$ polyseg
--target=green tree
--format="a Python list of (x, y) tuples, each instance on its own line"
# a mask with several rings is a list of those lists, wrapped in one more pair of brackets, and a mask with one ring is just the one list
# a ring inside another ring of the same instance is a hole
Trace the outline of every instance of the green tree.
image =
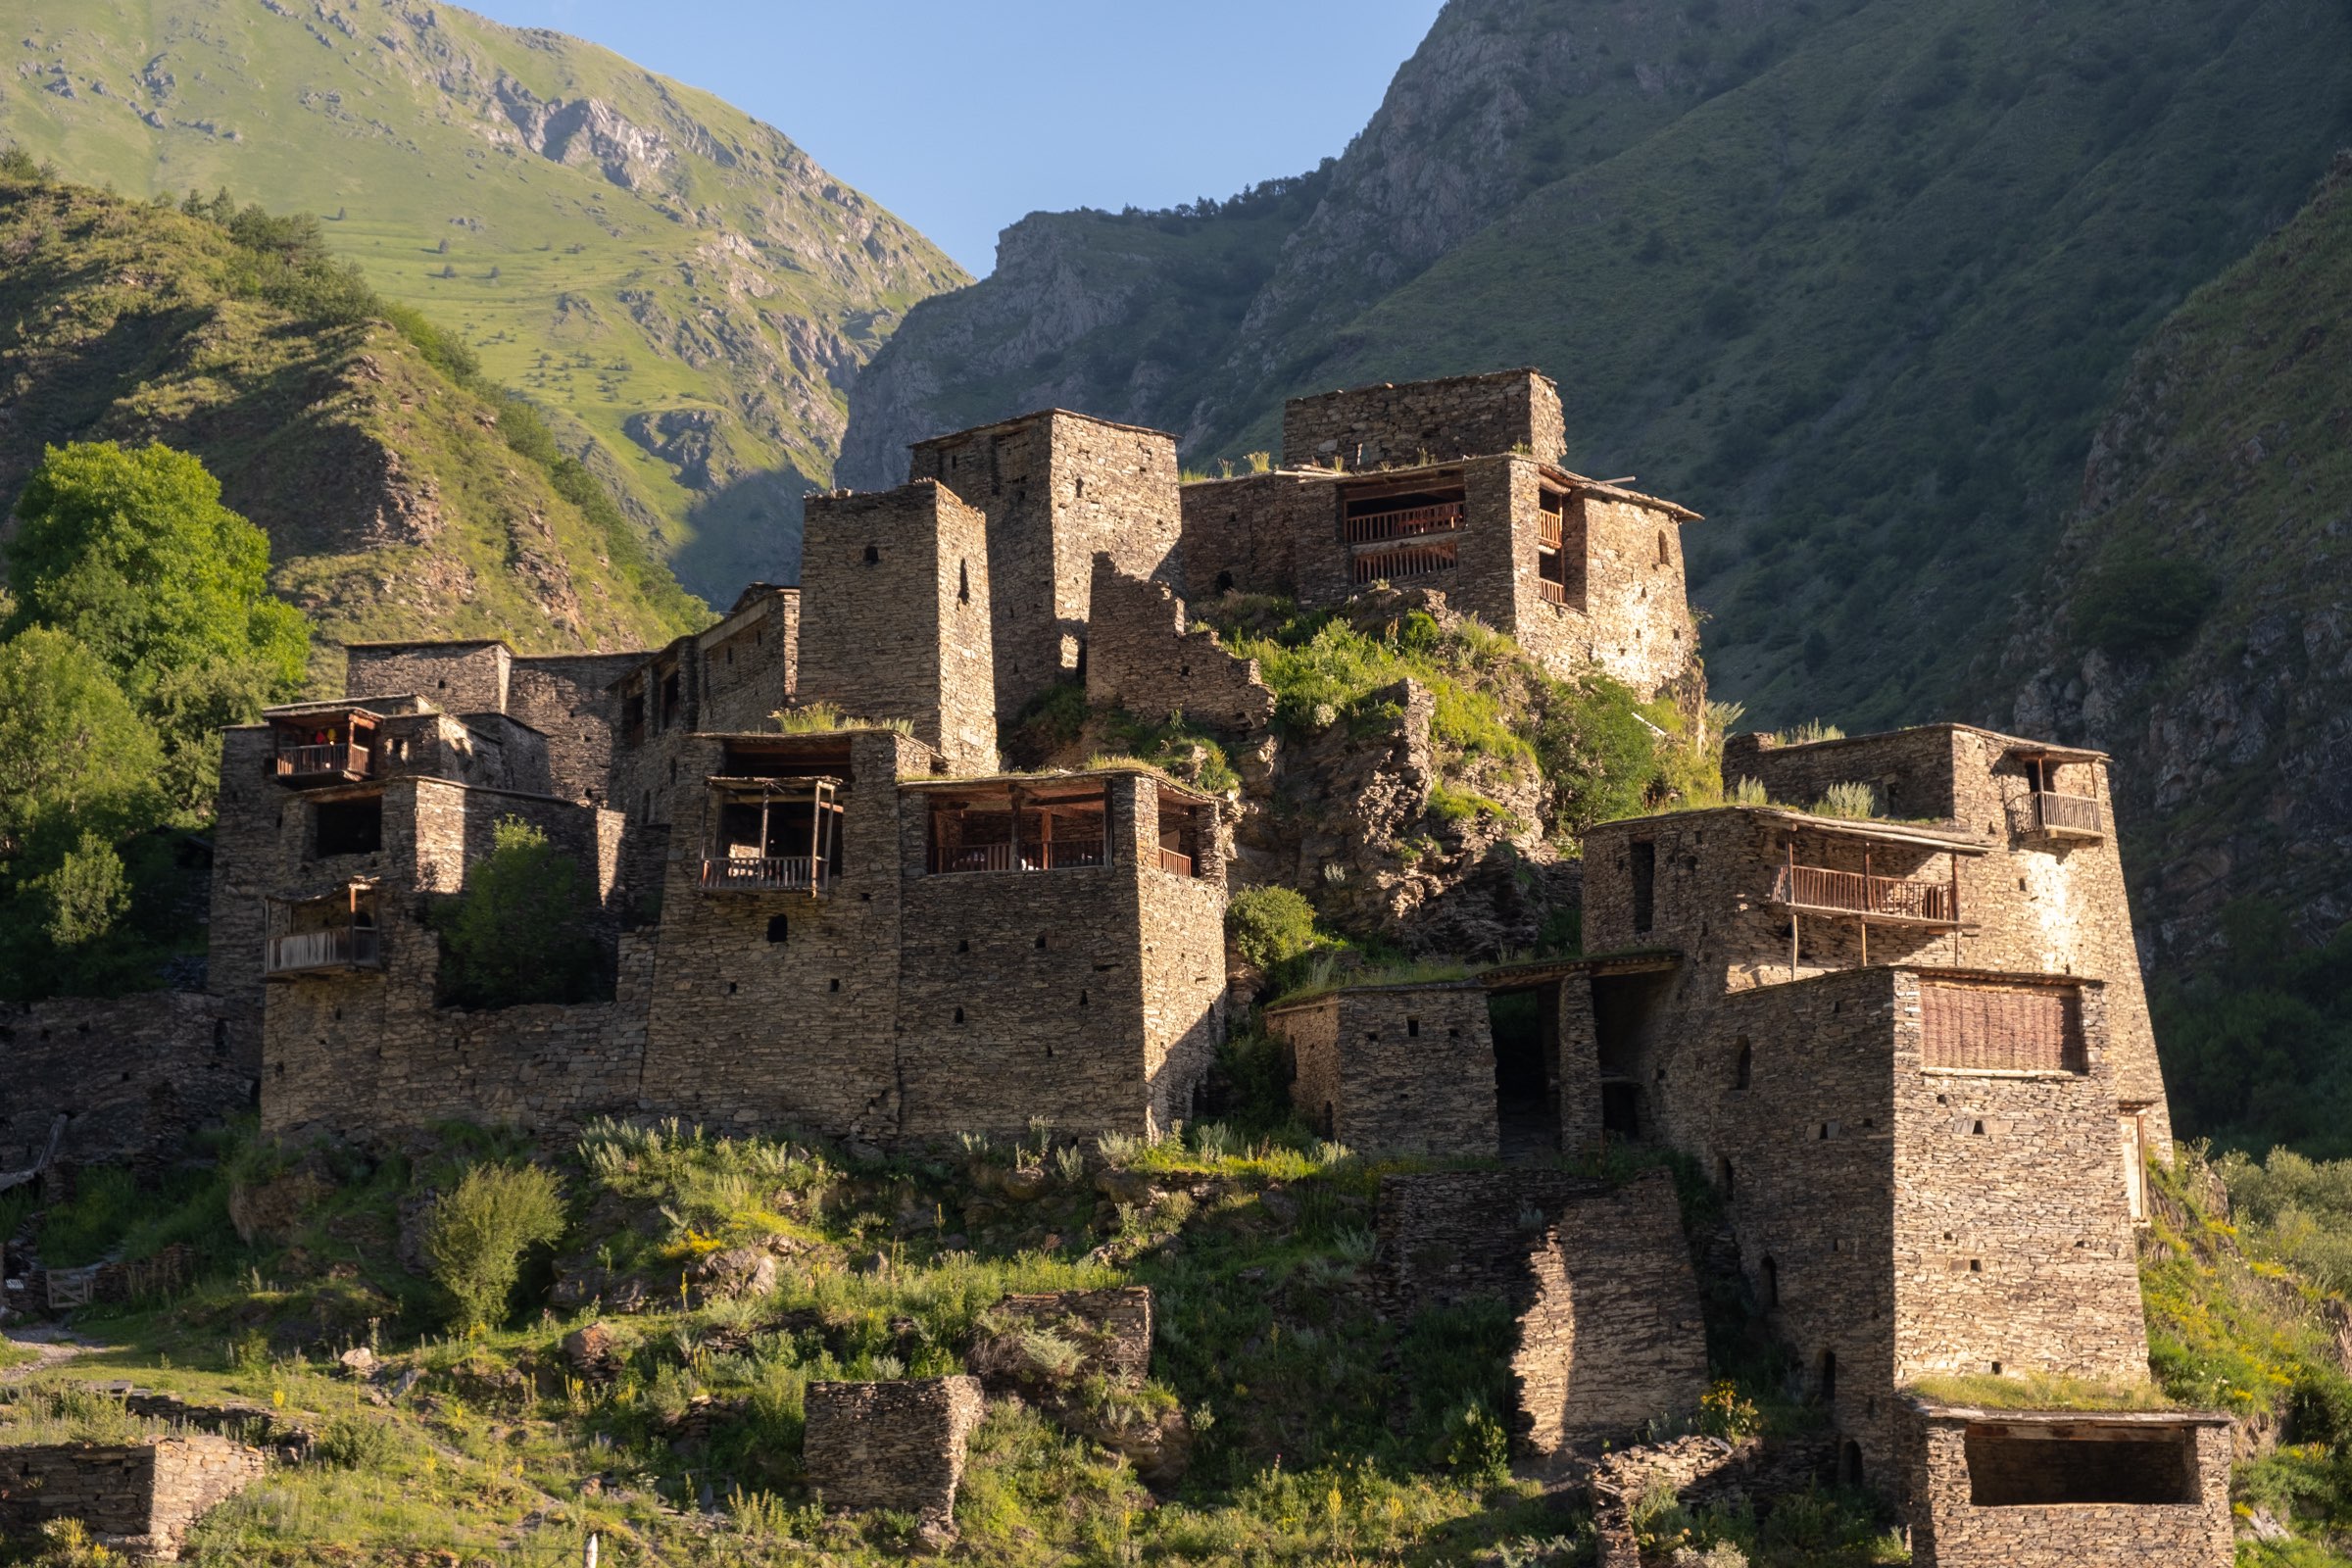
[(553, 1173), (537, 1166), (508, 1167), (477, 1163), (466, 1170), (456, 1188), (436, 1200), (427, 1223), (424, 1246), (435, 1278), (453, 1299), (452, 1325), (461, 1331), (496, 1327), (505, 1321), (524, 1254), (533, 1247), (553, 1245), (566, 1226), (560, 1188)]
[(586, 928), (587, 890), (576, 861), (552, 846), (543, 830), (512, 815), (494, 824), (492, 851), (467, 871), (467, 890), (440, 923), (450, 1001), (474, 1008), (580, 1001), (594, 988), (600, 967), (597, 944)]
[(254, 716), (261, 705), (298, 691), (307, 666), (309, 635), (300, 613), (268, 594), (269, 543), (259, 529), (220, 503), (220, 486), (196, 458), (156, 444), (134, 451), (105, 441), (49, 448), (18, 502), (19, 532), (6, 548), (9, 575), (18, 603), (0, 636), (42, 625), (68, 633), (104, 662), (126, 697), (155, 722), (168, 758), (163, 783), (182, 807), (203, 808), (217, 783), (219, 726)]
[(27, 998), (95, 983), (124, 984), (127, 936), (117, 929), (129, 905), (127, 874), (115, 846), (170, 814), (159, 781), (163, 758), (151, 725), (137, 714), (94, 654), (63, 632), (34, 626), (0, 644), (0, 995)]

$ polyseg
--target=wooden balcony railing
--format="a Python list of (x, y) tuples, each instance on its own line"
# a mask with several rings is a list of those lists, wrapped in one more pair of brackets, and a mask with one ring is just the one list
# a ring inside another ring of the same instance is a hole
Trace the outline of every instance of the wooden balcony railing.
[(1193, 858), (1172, 850), (1161, 848), (1158, 852), (1160, 869), (1180, 877), (1191, 878), (1195, 873)]
[(368, 926), (282, 934), (269, 939), (265, 958), (265, 974), (279, 975), (335, 968), (381, 968), (380, 932)]
[(1948, 883), (1887, 877), (1795, 864), (1777, 868), (1772, 902), (1800, 911), (1854, 914), (1885, 922), (1949, 926), (1957, 923), (1955, 889)]
[(703, 892), (823, 892), (829, 884), (829, 865), (823, 858), (803, 857), (712, 857), (704, 858), (700, 885)]
[(1063, 839), (1020, 845), (1017, 865), (1012, 845), (1004, 843), (945, 848), (935, 846), (929, 858), (932, 874), (1017, 870), (1044, 871), (1104, 865), (1105, 861), (1105, 841), (1100, 838), (1087, 839)]
[(274, 756), (274, 776), (282, 780), (330, 777), (349, 778), (366, 777), (370, 771), (370, 754), (367, 749), (345, 743), (283, 748)]
[(1353, 582), (1360, 583), (1424, 575), (1455, 570), (1458, 564), (1458, 546), (1449, 541), (1439, 544), (1408, 546), (1360, 554), (1352, 560)]
[(2057, 835), (2097, 837), (2103, 834), (2101, 811), (2096, 798), (2042, 791), (2034, 795), (2035, 825), (2043, 832)]
[(1464, 503), (1455, 501), (1377, 512), (1346, 518), (1342, 523), (1343, 537), (1347, 543), (1362, 543), (1456, 530), (1464, 525)]
[(1566, 586), (1548, 578), (1539, 577), (1538, 581), (1540, 596), (1548, 603), (1565, 606), (1569, 602)]
[(1545, 512), (1540, 514), (1538, 519), (1538, 540), (1541, 548), (1557, 551), (1564, 547), (1565, 533), (1562, 518), (1556, 514)]

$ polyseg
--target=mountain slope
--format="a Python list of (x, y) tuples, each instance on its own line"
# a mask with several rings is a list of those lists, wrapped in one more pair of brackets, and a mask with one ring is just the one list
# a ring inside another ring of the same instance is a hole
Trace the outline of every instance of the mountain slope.
[[(863, 484), (890, 476), (899, 445), (946, 425), (1054, 400), (1180, 431), (1194, 463), (1271, 445), (1281, 398), (1329, 386), (1535, 363), (1562, 383), (1573, 462), (1588, 472), (1629, 472), (1709, 514), (1690, 550), (1716, 687), (1770, 722), (1825, 711), (1850, 722), (1900, 721), (1969, 705), (1988, 683), (1971, 662), (2048, 545), (2100, 407), (2133, 350), (2181, 297), (2289, 214), (2352, 122), (2352, 18), (2340, 0), (2164, 1), (2123, 12), (2085, 0), (1972, 0), (1929, 9), (1883, 0), (1789, 8), (1749, 0), (1596, 6), (1562, 0), (1453, 0), (1298, 223), (1234, 244), (1225, 215), (1043, 215), (1007, 231), (998, 275), (919, 307), (856, 385), (843, 473)], [(1155, 233), (1154, 294), (1130, 285), (1135, 235), (1174, 222), (1195, 234)], [(1207, 267), (1221, 243), (1245, 253), (1250, 266)]]
[[(557, 474), (508, 439), (520, 437), (490, 401), (459, 385), (402, 331), (353, 311), (311, 310), (221, 225), (80, 187), (0, 174), (0, 494), (12, 502), (47, 445), (78, 439), (156, 440), (196, 453), (222, 482), (224, 501), (271, 536), (274, 588), (308, 613), (324, 645), (368, 638), (504, 636), (520, 649), (620, 648), (662, 641), (706, 619), (616, 514), (601, 523), (562, 492)], [(330, 683), (341, 675), (330, 656), (318, 673)]]
[(241, 201), (327, 215), (328, 241), (383, 293), (463, 333), (494, 378), (544, 403), (572, 446), (620, 490), (682, 580), (708, 598), (730, 599), (746, 578), (797, 574), (800, 494), (829, 480), (845, 418), (844, 386), (912, 302), (966, 277), (914, 230), (830, 176), (785, 137), (717, 100), (559, 33), (506, 28), (450, 6), (400, 0), (78, 0), (69, 8), (18, 2), (16, 70), (0, 80), (0, 131), (73, 177), (145, 196), (227, 187)]
[(2199, 955), (2221, 934), (2217, 916), (2229, 901), (2250, 895), (2293, 913), (2306, 936), (2322, 937), (2352, 915), (2352, 153), (2343, 154), (2303, 213), (2174, 313), (2136, 361), (2093, 446), (2076, 513), (2002, 654), (2019, 726), (2082, 739), (2115, 751), (2119, 800), (2152, 938), (2165, 956)]

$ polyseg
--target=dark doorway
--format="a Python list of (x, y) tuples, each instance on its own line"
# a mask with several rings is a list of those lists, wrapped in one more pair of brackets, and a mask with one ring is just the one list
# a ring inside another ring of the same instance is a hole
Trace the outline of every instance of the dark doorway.
[(1641, 1090), (1638, 1084), (1618, 1082), (1604, 1082), (1601, 1087), (1603, 1132), (1609, 1137), (1635, 1141), (1641, 1137), (1642, 1129), (1640, 1102)]
[(349, 800), (320, 802), (316, 808), (314, 853), (317, 858), (378, 853), (381, 847), (383, 804), (380, 795)]
[(1984, 1507), (2105, 1504), (2179, 1505), (2198, 1502), (2192, 1429), (2185, 1428), (2139, 1429), (2083, 1427), (2065, 1434), (1971, 1426), (1963, 1439), (1974, 1505)]
[(1548, 1030), (1541, 992), (1531, 989), (1493, 993), (1489, 999), (1490, 1021), (1494, 1050), (1496, 1102), (1501, 1154), (1506, 1159), (1540, 1158), (1555, 1152), (1558, 1145), (1557, 1090), (1553, 1078), (1555, 1020)]

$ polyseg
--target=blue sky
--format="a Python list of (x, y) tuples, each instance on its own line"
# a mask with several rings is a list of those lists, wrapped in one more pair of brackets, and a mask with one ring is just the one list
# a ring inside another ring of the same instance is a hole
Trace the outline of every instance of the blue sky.
[(1167, 206), (1302, 171), (1342, 149), (1375, 110), (1395, 70), (1415, 48), (1442, 7), (1437, 0), (1189, 0), (1179, 6), (1123, 0), (467, 0), (471, 8), (510, 24), (557, 28), (600, 43), (653, 70), (716, 93), (785, 132), (827, 168), (916, 225), (976, 274), (993, 269), (996, 232), (1033, 210)]

